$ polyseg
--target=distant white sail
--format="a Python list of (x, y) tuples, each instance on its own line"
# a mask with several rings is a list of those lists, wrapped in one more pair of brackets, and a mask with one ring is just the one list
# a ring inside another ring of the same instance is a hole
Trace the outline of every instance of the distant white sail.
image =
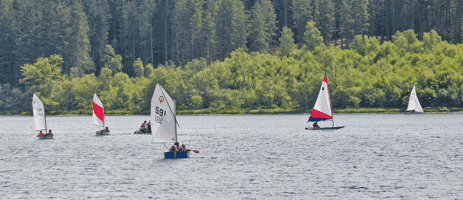
[(175, 103), (165, 90), (163, 89), (161, 85), (157, 84), (152, 97), (151, 102), (151, 125), (153, 132), (152, 137), (152, 141), (158, 143), (171, 143), (177, 141), (176, 124), (175, 107)]
[(407, 109), (407, 111), (422, 112), (424, 112), (417, 97), (416, 90), (414, 85), (410, 95), (409, 102)]
[(94, 94), (93, 103), (93, 124), (95, 125), (104, 127), (104, 108), (102, 103), (98, 97), (96, 93)]
[(36, 131), (44, 130), (45, 132), (47, 131), (45, 114), (44, 105), (41, 101), (36, 95), (34, 92), (33, 97), (32, 105), (33, 109), (33, 114), (35, 123)]

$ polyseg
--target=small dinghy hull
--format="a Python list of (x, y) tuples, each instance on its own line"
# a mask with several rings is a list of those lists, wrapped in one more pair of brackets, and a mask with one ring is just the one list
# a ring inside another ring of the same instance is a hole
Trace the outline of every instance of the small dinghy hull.
[(425, 114), (425, 112), (419, 112), (411, 111), (407, 111), (403, 114), (408, 115), (423, 114)]
[(318, 128), (311, 127), (307, 127), (304, 129), (309, 130), (332, 130), (344, 128), (346, 126), (333, 126), (329, 127), (316, 127)]
[(145, 133), (139, 130), (137, 130), (133, 133), (136, 134), (144, 134), (151, 135), (151, 133), (147, 132), (149, 133)]
[(102, 130), (100, 131), (96, 131), (96, 135), (98, 136), (105, 135), (109, 135), (109, 132), (105, 131), (106, 130)]
[(166, 152), (164, 153), (165, 157), (165, 159), (169, 159), (184, 158), (189, 158), (190, 154), (190, 150), (186, 151), (182, 151), (174, 152)]
[(53, 135), (45, 135), (43, 136), (39, 136), (39, 139), (53, 139)]

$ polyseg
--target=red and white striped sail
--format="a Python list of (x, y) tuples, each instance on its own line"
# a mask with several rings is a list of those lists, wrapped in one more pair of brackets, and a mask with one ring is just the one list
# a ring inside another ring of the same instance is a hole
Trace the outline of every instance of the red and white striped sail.
[(98, 97), (96, 93), (94, 94), (93, 103), (93, 124), (96, 125), (104, 127), (104, 108), (102, 103)]
[(332, 119), (332, 113), (331, 102), (327, 78), (326, 73), (323, 81), (315, 104), (308, 121), (322, 121)]

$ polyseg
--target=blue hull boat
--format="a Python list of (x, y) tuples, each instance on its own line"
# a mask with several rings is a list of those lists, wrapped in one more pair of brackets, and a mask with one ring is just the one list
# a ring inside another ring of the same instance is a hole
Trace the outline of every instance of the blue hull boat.
[(167, 152), (163, 153), (165, 154), (165, 159), (169, 159), (184, 158), (188, 158), (190, 154), (190, 153), (189, 149), (188, 151), (184, 151), (172, 152)]

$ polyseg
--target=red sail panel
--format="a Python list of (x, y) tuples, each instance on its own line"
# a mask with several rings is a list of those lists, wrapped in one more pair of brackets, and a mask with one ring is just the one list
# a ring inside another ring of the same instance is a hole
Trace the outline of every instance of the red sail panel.
[(95, 114), (98, 118), (99, 119), (102, 121), (104, 121), (104, 109), (98, 105), (94, 102), (93, 103), (93, 110)]
[(310, 117), (311, 118), (316, 118), (320, 119), (315, 121), (319, 121), (329, 119), (333, 119), (331, 118), (333, 117), (328, 114), (321, 112), (317, 110), (313, 109), (311, 114)]

